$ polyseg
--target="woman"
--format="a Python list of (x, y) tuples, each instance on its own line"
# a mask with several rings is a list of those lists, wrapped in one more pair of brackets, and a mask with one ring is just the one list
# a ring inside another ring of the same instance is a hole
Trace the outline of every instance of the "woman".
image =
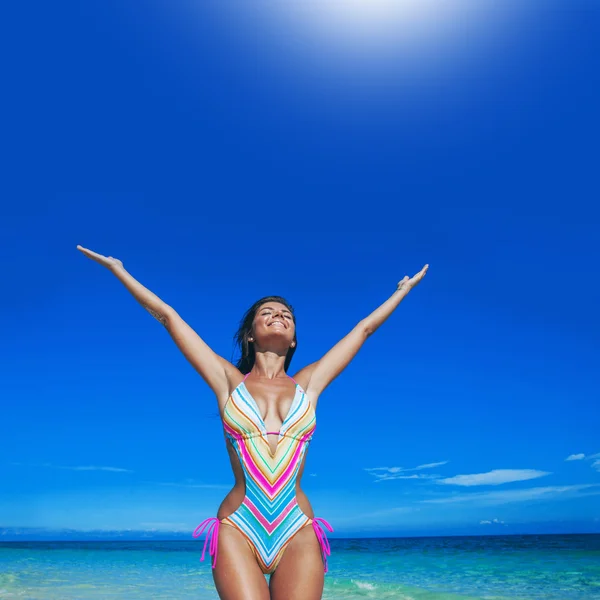
[[(319, 360), (303, 368), (292, 379), (286, 373), (297, 346), (295, 319), (292, 308), (283, 298), (274, 296), (261, 299), (250, 308), (244, 317), (237, 335), (242, 355), (236, 366), (215, 354), (172, 308), (138, 282), (125, 270), (121, 261), (77, 246), (82, 253), (106, 267), (122, 282), (140, 304), (162, 323), (185, 356), (215, 393), (223, 423), (227, 446), (236, 483), (220, 506), (216, 518), (209, 518), (197, 528), (193, 536), (198, 536), (208, 528), (205, 549), (210, 534), (210, 553), (213, 559), (214, 579), (220, 598), (226, 600), (315, 600), (321, 598), (329, 548), (323, 528), (332, 529), (326, 521), (314, 517), (310, 504), (299, 486), (307, 447), (315, 427), (315, 411), (320, 394), (349, 363), (369, 336), (389, 317), (409, 291), (421, 281), (428, 269), (428, 264), (414, 278), (404, 277), (391, 297), (366, 318)], [(272, 573), (268, 585), (264, 573)]]

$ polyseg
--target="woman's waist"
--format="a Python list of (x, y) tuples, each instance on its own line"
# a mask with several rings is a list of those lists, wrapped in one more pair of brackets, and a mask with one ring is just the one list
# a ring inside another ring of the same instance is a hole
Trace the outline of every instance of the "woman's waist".
[(236, 483), (221, 503), (217, 512), (217, 517), (221, 520), (228, 517), (239, 509), (245, 504), (252, 505), (259, 505), (267, 506), (272, 503), (274, 507), (282, 504), (286, 506), (297, 504), (302, 512), (309, 518), (314, 518), (312, 507), (305, 493), (301, 488), (299, 483), (289, 491), (282, 490), (282, 494), (269, 495), (264, 490), (258, 489), (247, 490), (244, 481)]
[[(275, 487), (267, 489), (253, 484), (251, 488), (247, 485), (246, 478), (236, 474), (234, 485), (226, 495), (223, 502), (231, 497), (250, 497), (267, 495), (274, 499), (283, 494), (290, 495), (290, 488), (286, 485), (279, 489)], [(302, 490), (300, 481), (298, 477), (295, 484), (291, 489), (293, 490), (291, 497), (296, 496), (301, 496), (306, 498), (306, 493)]]

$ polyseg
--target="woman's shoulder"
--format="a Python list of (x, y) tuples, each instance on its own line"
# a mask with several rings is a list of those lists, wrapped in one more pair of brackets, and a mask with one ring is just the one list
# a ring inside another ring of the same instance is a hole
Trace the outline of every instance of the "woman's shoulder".
[(301, 369), (292, 377), (297, 384), (304, 390), (307, 390), (308, 388), (312, 373), (318, 363), (318, 361), (305, 366)]
[(222, 357), (218, 356), (220, 362), (222, 366), (226, 376), (228, 384), (228, 392), (227, 397), (218, 399), (220, 404), (224, 404), (229, 397), (245, 378), (244, 374), (233, 364)]

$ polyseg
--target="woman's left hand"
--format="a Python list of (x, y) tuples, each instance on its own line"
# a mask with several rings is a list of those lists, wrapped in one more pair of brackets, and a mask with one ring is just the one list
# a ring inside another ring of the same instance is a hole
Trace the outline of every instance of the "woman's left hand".
[(415, 275), (411, 278), (405, 276), (398, 284), (398, 290), (404, 290), (407, 292), (409, 291), (421, 282), (425, 275), (430, 265), (426, 264), (420, 272)]

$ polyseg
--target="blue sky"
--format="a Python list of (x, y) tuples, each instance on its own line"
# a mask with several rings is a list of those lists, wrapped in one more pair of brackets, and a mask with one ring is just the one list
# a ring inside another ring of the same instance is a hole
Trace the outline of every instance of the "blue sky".
[(231, 358), (232, 338), (241, 315), (257, 298), (274, 293), (287, 297), (297, 312), (299, 345), (291, 371), (315, 360), (392, 293), (399, 279), (430, 263), (429, 274), (322, 397), (303, 484), (317, 515), (329, 519), (339, 536), (481, 534), (543, 532), (600, 532), (600, 420), (597, 357), (600, 334), (597, 143), (600, 132), (598, 52), (600, 47), (598, 8), (586, 1), (509, 3), (493, 15), (456, 0), (452, 13), (382, 13), (292, 13), (259, 3), (251, 13), (236, 3), (146, 3), (64, 3), (32, 12), (13, 5), (13, 26), (4, 41), (10, 51), (4, 141), (8, 148), (0, 236), (4, 273), (0, 443), (0, 529), (5, 540), (29, 536), (126, 535), (185, 536), (215, 511), (233, 482), (214, 398), (162, 329), (106, 270), (77, 253), (76, 244), (122, 259), (127, 269), (180, 313), (218, 353)]

